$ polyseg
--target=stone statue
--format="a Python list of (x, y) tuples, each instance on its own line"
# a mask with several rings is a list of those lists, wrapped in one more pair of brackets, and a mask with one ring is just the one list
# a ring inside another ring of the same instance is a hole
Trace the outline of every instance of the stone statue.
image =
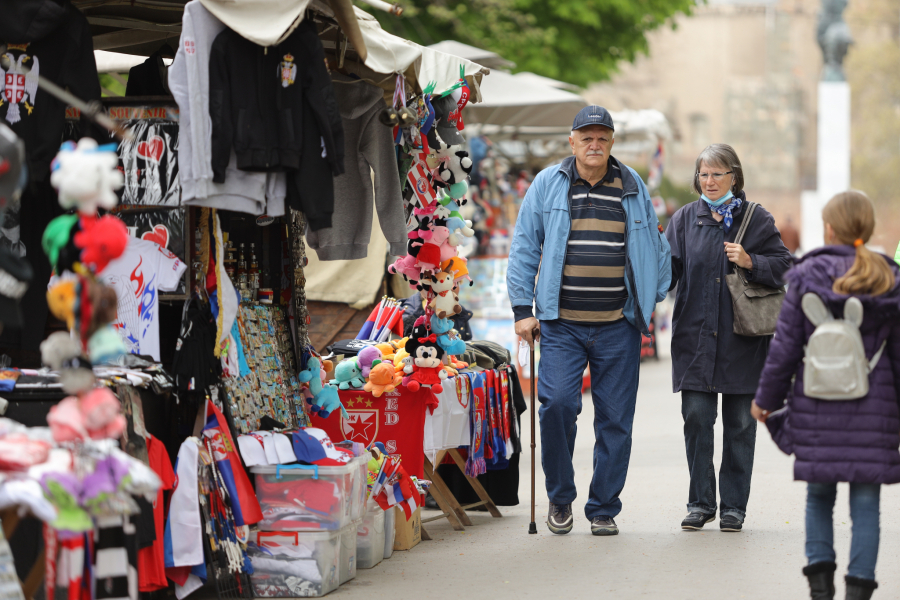
[(822, 0), (822, 10), (818, 13), (817, 34), (817, 40), (823, 52), (824, 65), (821, 80), (826, 81), (846, 81), (843, 69), (843, 61), (850, 45), (853, 41), (848, 25), (844, 22), (842, 14), (847, 4), (847, 0)]

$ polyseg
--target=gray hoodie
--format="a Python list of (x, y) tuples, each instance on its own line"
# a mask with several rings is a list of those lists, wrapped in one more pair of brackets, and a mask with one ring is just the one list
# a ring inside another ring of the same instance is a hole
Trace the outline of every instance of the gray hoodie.
[(209, 113), (209, 54), (212, 43), (225, 26), (197, 0), (193, 0), (185, 5), (180, 42), (175, 59), (168, 72), (168, 84), (180, 110), (178, 160), (183, 202), (187, 205), (230, 210), (259, 215), (281, 216), (285, 213), (286, 173), (259, 173), (242, 171), (236, 168), (236, 158), (233, 150), (226, 173), (226, 183), (219, 184), (212, 182), (211, 151), (211, 129)]
[(308, 245), (316, 250), (319, 260), (347, 260), (365, 258), (371, 235), (374, 203), (382, 231), (388, 242), (390, 254), (404, 257), (407, 253), (407, 233), (396, 152), (391, 128), (381, 124), (377, 116), (386, 106), (381, 89), (373, 85), (335, 73), (333, 77), (334, 89), (343, 122), (345, 138), (345, 173), (334, 178), (334, 211), (332, 219), (334, 227), (307, 232)]

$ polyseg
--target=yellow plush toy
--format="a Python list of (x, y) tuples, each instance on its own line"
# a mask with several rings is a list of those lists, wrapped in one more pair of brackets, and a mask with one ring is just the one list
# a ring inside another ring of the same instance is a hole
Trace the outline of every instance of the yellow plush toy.
[(401, 383), (402, 377), (395, 369), (391, 362), (383, 361), (375, 361), (370, 371), (368, 382), (364, 386), (365, 391), (372, 393), (376, 397), (380, 397), (383, 393), (393, 391)]
[(55, 284), (48, 290), (46, 295), (49, 308), (51, 313), (57, 318), (66, 322), (67, 326), (70, 330), (74, 327), (74, 311), (76, 296), (76, 280), (67, 279)]

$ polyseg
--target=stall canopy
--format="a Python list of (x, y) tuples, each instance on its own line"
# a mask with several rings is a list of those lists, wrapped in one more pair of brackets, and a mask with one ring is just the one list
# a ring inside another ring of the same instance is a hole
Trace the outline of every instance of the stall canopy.
[(510, 69), (515, 67), (515, 63), (500, 56), (499, 54), (453, 40), (446, 40), (429, 46), (430, 49), (452, 55), (461, 57), (492, 69)]
[[(244, 37), (261, 45), (277, 44), (294, 30), (301, 20), (311, 14), (318, 23), (323, 45), (339, 67), (381, 87), (389, 101), (393, 95), (396, 74), (403, 74), (415, 90), (420, 91), (432, 82), (438, 94), (458, 82), (461, 65), (471, 92), (470, 102), (479, 103), (482, 77), (491, 72), (488, 68), (462, 56), (433, 48), (427, 48), (384, 31), (373, 16), (355, 7), (347, 0), (201, 0), (204, 6), (227, 25)], [(178, 44), (181, 28), (181, 17), (187, 0), (135, 0), (131, 2), (107, 2), (95, 0), (73, 0), (76, 7), (84, 12), (91, 26), (95, 51), (104, 51), (96, 56), (100, 72), (126, 72), (141, 61), (137, 57), (148, 56), (164, 46)], [(131, 58), (116, 58), (124, 54)]]
[(528, 131), (535, 133), (558, 133), (570, 128), (574, 117), (587, 103), (581, 96), (566, 90), (549, 86), (534, 79), (533, 74), (521, 74), (515, 75), (494, 70), (491, 75), (482, 85), (482, 102), (476, 106), (471, 107), (466, 114), (467, 127), (477, 123), (485, 134), (512, 133)]
[(527, 131), (532, 134), (560, 134), (565, 127), (570, 127), (575, 114), (586, 105), (585, 100), (571, 90), (575, 88), (569, 84), (528, 72), (513, 74), (499, 69), (513, 67), (513, 63), (492, 52), (455, 41), (450, 40), (431, 45), (428, 49), (448, 52), (494, 68), (490, 77), (484, 81), (481, 88), (482, 102), (467, 109), (465, 117), (467, 129), (472, 128), (469, 133), (483, 133), (492, 135), (517, 134)]

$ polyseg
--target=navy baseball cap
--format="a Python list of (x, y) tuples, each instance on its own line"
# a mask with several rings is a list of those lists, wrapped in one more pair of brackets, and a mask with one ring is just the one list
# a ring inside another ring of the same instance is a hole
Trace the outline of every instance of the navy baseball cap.
[(599, 125), (607, 127), (612, 130), (615, 130), (612, 118), (609, 112), (604, 108), (596, 105), (592, 105), (581, 109), (574, 119), (573, 123), (572, 130), (576, 130), (591, 125)]

